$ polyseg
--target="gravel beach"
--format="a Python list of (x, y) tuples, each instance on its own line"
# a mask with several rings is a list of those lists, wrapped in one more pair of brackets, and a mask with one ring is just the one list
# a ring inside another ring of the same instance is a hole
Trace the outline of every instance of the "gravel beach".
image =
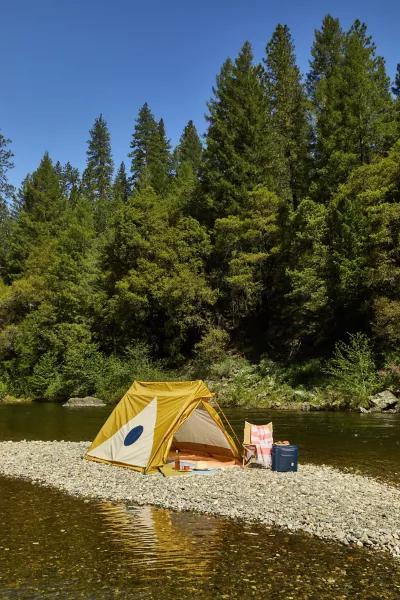
[(82, 460), (88, 442), (65, 442), (21, 441), (17, 442), (0, 442), (0, 475), (25, 478), (35, 483), (56, 488), (75, 496), (108, 500), (133, 502), (142, 505), (148, 504), (181, 511), (192, 510), (213, 515), (278, 526), (291, 531), (301, 530), (323, 538), (389, 552), (400, 558), (400, 490), (367, 477), (347, 473), (325, 466), (301, 465), (298, 473), (274, 473), (268, 470), (234, 468), (208, 475), (190, 475), (186, 477), (165, 478), (160, 475), (144, 476), (129, 469)]

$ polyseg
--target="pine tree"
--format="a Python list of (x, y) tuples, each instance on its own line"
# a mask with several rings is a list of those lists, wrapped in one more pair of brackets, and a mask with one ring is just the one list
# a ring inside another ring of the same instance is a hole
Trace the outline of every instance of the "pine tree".
[(203, 227), (193, 218), (184, 216), (168, 202), (164, 200), (149, 186), (140, 190), (116, 211), (104, 251), (104, 264), (106, 275), (106, 290), (108, 297), (108, 309), (103, 331), (111, 331), (115, 342), (120, 346), (130, 345), (134, 341), (146, 342), (160, 354), (176, 360), (181, 358), (182, 347), (191, 347), (208, 325), (210, 307), (215, 303), (216, 294), (210, 287), (205, 273), (204, 262), (211, 249), (209, 237)]
[(7, 265), (9, 249), (9, 245), (11, 240), (11, 221), (9, 208), (6, 201), (14, 195), (14, 187), (9, 183), (7, 175), (8, 170), (13, 168), (13, 154), (9, 147), (10, 141), (0, 133), (0, 241), (0, 281), (8, 278), (8, 269)]
[(69, 161), (64, 165), (57, 161), (54, 168), (59, 178), (61, 185), (63, 193), (65, 196), (71, 199), (78, 191), (80, 187), (80, 177), (79, 170), (71, 165)]
[(315, 146), (314, 150), (316, 171), (312, 189), (313, 194), (318, 201), (327, 201), (337, 186), (338, 169), (329, 164), (335, 150), (335, 142), (331, 137), (341, 128), (341, 104), (343, 89), (341, 69), (342, 69), (345, 37), (338, 20), (329, 15), (324, 18), (320, 32), (316, 29), (314, 42), (311, 52), (312, 58), (307, 79), (307, 88), (313, 107), (315, 128), (314, 135)]
[(21, 195), (20, 211), (25, 213), (39, 226), (45, 228), (49, 224), (58, 220), (59, 216), (66, 206), (65, 199), (62, 193), (62, 186), (57, 172), (47, 151), (43, 157), (38, 168), (32, 175), (28, 177), (24, 185)]
[(288, 225), (289, 233), (287, 245), (289, 250), (286, 265), (286, 274), (289, 288), (285, 296), (283, 315), (288, 326), (283, 337), (283, 344), (306, 354), (310, 354), (310, 349), (326, 342), (327, 329), (331, 321), (329, 297), (329, 231), (327, 213), (327, 207), (306, 197), (292, 214)]
[(182, 134), (178, 145), (175, 150), (174, 155), (175, 167), (177, 174), (184, 164), (189, 165), (195, 174), (199, 172), (201, 163), (203, 150), (201, 142), (195, 126), (192, 120), (190, 120), (185, 127)]
[(259, 314), (260, 310), (269, 311), (271, 297), (275, 291), (276, 257), (281, 252), (282, 234), (280, 224), (283, 202), (278, 196), (262, 186), (258, 186), (249, 192), (240, 212), (216, 219), (214, 226), (215, 247), (214, 252), (216, 257), (213, 277), (220, 292), (220, 309), (232, 326), (239, 326), (242, 319)]
[(107, 200), (110, 198), (113, 170), (113, 162), (111, 154), (111, 147), (110, 136), (107, 124), (102, 115), (95, 119), (94, 125), (90, 131), (90, 138), (88, 142), (87, 157), (87, 165), (82, 178), (82, 187), (84, 192), (94, 201), (101, 200)]
[(400, 139), (400, 63), (397, 64), (396, 73), (391, 90), (395, 98), (394, 108), (396, 124), (396, 129), (395, 133), (396, 139)]
[(67, 205), (66, 199), (63, 194), (62, 187), (58, 174), (48, 154), (45, 153), (37, 170), (25, 179), (19, 194), (19, 201), (14, 206), (14, 218), (13, 233), (10, 245), (10, 252), (9, 263), (10, 277), (22, 271), (24, 267), (24, 262), (34, 247), (40, 245), (43, 240), (49, 240), (57, 236), (61, 226), (62, 217)]
[(343, 127), (345, 135), (339, 140), (345, 151), (356, 154), (356, 164), (370, 163), (374, 155), (384, 153), (394, 141), (393, 118), (393, 107), (390, 95), (390, 81), (386, 73), (384, 59), (376, 54), (376, 47), (368, 33), (366, 25), (356, 20), (351, 27), (346, 37), (343, 67), (342, 71), (345, 87), (343, 98)]
[(398, 63), (396, 69), (396, 73), (391, 90), (394, 95), (396, 99), (400, 97), (400, 63)]
[(329, 206), (332, 267), (329, 280), (331, 290), (331, 302), (335, 309), (335, 332), (342, 335), (346, 332), (368, 331), (371, 324), (377, 338), (389, 349), (396, 349), (400, 340), (400, 261), (399, 246), (400, 224), (400, 198), (399, 183), (400, 145), (398, 141), (385, 157), (378, 159), (367, 165), (363, 165), (354, 170), (331, 201)]
[(166, 192), (169, 180), (171, 167), (171, 162), (169, 142), (166, 137), (164, 123), (162, 119), (157, 123), (147, 103), (145, 103), (139, 112), (131, 142), (131, 152), (128, 156), (132, 158), (131, 167), (132, 176), (131, 181), (134, 188), (138, 189), (146, 185), (151, 185), (156, 192), (162, 194)]
[(229, 59), (225, 62), (218, 77), (213, 99), (209, 103), (208, 128), (202, 173), (202, 183), (205, 207), (200, 209), (203, 218), (207, 215), (210, 220), (229, 214), (236, 214), (248, 199), (248, 193), (258, 185), (265, 185), (272, 191), (278, 191), (288, 195), (287, 171), (282, 155), (282, 151), (271, 125), (267, 103), (261, 79), (261, 70), (259, 66), (254, 66), (251, 45), (246, 41), (234, 63)]
[(6, 200), (12, 196), (14, 190), (13, 186), (8, 182), (7, 173), (9, 169), (13, 168), (13, 154), (9, 147), (10, 140), (6, 138), (0, 133), (0, 219), (3, 212), (5, 215), (6, 204)]
[(128, 156), (132, 159), (131, 162), (132, 186), (137, 187), (139, 182), (143, 178), (148, 167), (149, 157), (149, 152), (152, 140), (157, 130), (157, 124), (151, 111), (146, 102), (139, 111), (131, 143), (131, 152)]
[(308, 115), (308, 103), (302, 82), (300, 72), (296, 64), (294, 48), (289, 28), (285, 25), (278, 25), (273, 34), (271, 39), (266, 48), (265, 69), (265, 86), (272, 116), (272, 123), (281, 141), (284, 155), (288, 165), (291, 190), (295, 206), (307, 192), (309, 181), (311, 132)]
[(392, 104), (389, 92), (389, 81), (386, 75), (383, 59), (376, 55), (375, 45), (367, 34), (365, 25), (356, 20), (347, 34), (343, 34), (338, 21), (329, 16), (324, 19), (321, 32), (316, 32), (316, 38), (312, 51), (313, 59), (308, 80), (308, 86), (314, 105), (316, 128), (316, 174), (314, 192), (317, 199), (326, 201), (346, 178), (353, 167), (371, 161), (374, 155), (382, 153), (393, 143), (395, 123)]
[(115, 201), (126, 202), (130, 194), (130, 190), (129, 183), (125, 167), (125, 163), (121, 161), (121, 163), (114, 181), (113, 190), (113, 196)]
[(323, 20), (321, 31), (315, 30), (315, 38), (313, 46), (311, 50), (312, 59), (310, 63), (310, 70), (307, 76), (307, 89), (310, 96), (320, 111), (322, 108), (322, 103), (325, 97), (324, 94), (329, 93), (329, 89), (325, 89), (325, 85), (321, 91), (319, 84), (327, 80), (336, 73), (341, 64), (343, 53), (344, 34), (341, 28), (339, 20), (334, 18), (328, 14)]
[(167, 138), (163, 119), (160, 119), (155, 133), (151, 140), (149, 151), (149, 160), (150, 182), (154, 190), (163, 196), (167, 191), (171, 173), (171, 162), (170, 144)]

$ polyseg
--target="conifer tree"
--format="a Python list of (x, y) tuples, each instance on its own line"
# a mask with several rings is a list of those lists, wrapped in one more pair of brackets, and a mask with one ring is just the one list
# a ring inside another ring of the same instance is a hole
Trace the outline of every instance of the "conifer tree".
[(340, 188), (329, 205), (332, 267), (330, 275), (331, 303), (335, 310), (335, 325), (337, 333), (342, 334), (348, 331), (367, 331), (371, 323), (376, 334), (385, 345), (393, 350), (397, 347), (400, 340), (400, 266), (399, 243), (400, 221), (400, 198), (399, 185), (400, 144), (398, 141), (386, 156), (353, 170), (347, 181)]
[(344, 45), (345, 36), (341, 28), (339, 21), (328, 14), (323, 20), (321, 31), (316, 30), (314, 43), (311, 52), (312, 58), (307, 79), (307, 89), (313, 104), (313, 112), (315, 127), (314, 135), (315, 177), (312, 187), (313, 194), (318, 201), (326, 201), (336, 188), (337, 182), (338, 170), (328, 164), (335, 150), (335, 143), (331, 137), (341, 128), (341, 96), (343, 92), (343, 87), (341, 70), (343, 61)]
[(246, 41), (234, 63), (229, 59), (225, 62), (218, 76), (213, 98), (209, 103), (208, 128), (202, 173), (202, 185), (205, 198), (205, 209), (201, 210), (203, 217), (206, 212), (210, 220), (229, 214), (236, 214), (248, 200), (248, 193), (258, 185), (264, 185), (272, 191), (278, 191), (288, 196), (287, 172), (279, 142), (272, 128), (266, 99), (261, 79), (261, 68), (253, 64), (252, 46)]
[(80, 177), (79, 170), (71, 165), (69, 161), (63, 166), (58, 160), (54, 168), (59, 178), (63, 193), (66, 197), (70, 198), (75, 195), (78, 191), (80, 186)]
[(309, 198), (304, 198), (292, 214), (289, 223), (288, 255), (286, 262), (286, 274), (289, 288), (285, 296), (283, 315), (289, 325), (286, 329), (282, 340), (283, 344), (306, 354), (310, 352), (310, 349), (326, 341), (327, 329), (331, 322), (329, 295), (329, 231), (327, 213), (327, 209), (324, 204), (315, 202)]
[(10, 270), (13, 275), (23, 270), (25, 260), (34, 246), (39, 246), (44, 239), (51, 239), (58, 234), (62, 217), (66, 207), (66, 200), (63, 194), (62, 187), (58, 174), (48, 154), (45, 153), (37, 170), (25, 179), (19, 195), (19, 202), (15, 206), (15, 223), (13, 229), (13, 234), (10, 246)]
[(7, 268), (7, 258), (11, 234), (10, 225), (11, 227), (10, 212), (6, 201), (14, 194), (14, 187), (9, 183), (7, 173), (9, 169), (13, 168), (13, 154), (9, 147), (10, 141), (0, 133), (0, 241), (0, 279), (7, 279), (8, 275)]
[(295, 206), (307, 192), (309, 180), (311, 134), (308, 115), (308, 104), (299, 69), (296, 64), (294, 48), (289, 28), (285, 25), (278, 24), (266, 48), (265, 69), (265, 85), (274, 127), (281, 140), (284, 156), (288, 165), (291, 191)]
[(4, 137), (4, 135), (0, 133), (0, 209), (6, 205), (6, 199), (12, 195), (13, 191), (13, 186), (9, 182), (7, 177), (7, 173), (9, 169), (13, 168), (13, 154), (10, 148), (9, 149), (10, 140)]
[(82, 183), (83, 191), (93, 200), (108, 200), (110, 196), (112, 182), (113, 168), (113, 162), (111, 152), (111, 147), (110, 136), (107, 124), (102, 115), (95, 119), (94, 125), (90, 131), (90, 138), (88, 142), (87, 157), (87, 165), (82, 178)]
[(131, 151), (129, 155), (132, 159), (131, 164), (131, 170), (132, 176), (131, 181), (134, 188), (138, 189), (146, 185), (151, 185), (156, 192), (161, 194), (165, 193), (168, 185), (171, 167), (171, 162), (169, 142), (166, 137), (164, 123), (162, 119), (157, 123), (147, 103), (146, 102), (139, 111), (131, 143)]
[(393, 108), (390, 93), (390, 81), (386, 73), (384, 59), (376, 54), (376, 48), (371, 37), (367, 33), (367, 26), (356, 19), (346, 36), (343, 66), (342, 72), (345, 86), (343, 97), (343, 125), (346, 135), (343, 145), (345, 151), (356, 153), (356, 164), (369, 163), (375, 154), (383, 154), (394, 141), (393, 118)]
[(400, 138), (400, 64), (397, 64), (396, 73), (391, 90), (395, 98), (394, 108), (396, 124), (396, 132), (395, 130), (396, 139)]
[(151, 111), (146, 102), (139, 111), (131, 141), (131, 151), (129, 155), (131, 159), (131, 177), (133, 186), (137, 187), (138, 183), (143, 177), (148, 167), (150, 146), (153, 138), (157, 130), (157, 124)]
[(160, 119), (157, 126), (157, 129), (151, 141), (149, 160), (150, 182), (155, 191), (161, 195), (165, 194), (168, 188), (171, 172), (171, 161), (170, 144), (167, 138), (163, 119)]
[(108, 297), (108, 309), (103, 330), (109, 330), (119, 346), (128, 346), (134, 340), (146, 341), (156, 350), (165, 356), (176, 360), (180, 358), (183, 347), (191, 346), (208, 324), (208, 313), (216, 298), (215, 292), (211, 289), (205, 273), (204, 263), (211, 249), (210, 240), (204, 228), (194, 218), (183, 216), (177, 208), (162, 200), (150, 185), (139, 191), (116, 211), (104, 251), (104, 263), (106, 275), (106, 290)]
[(396, 99), (400, 97), (400, 63), (398, 63), (396, 69), (396, 73), (391, 90)]
[(178, 173), (183, 164), (190, 165), (194, 173), (198, 173), (201, 162), (203, 148), (196, 128), (192, 120), (190, 120), (185, 127), (181, 136), (179, 143), (174, 152), (175, 168)]
[(129, 196), (130, 192), (129, 183), (125, 167), (125, 163), (122, 161), (121, 163), (114, 181), (113, 190), (113, 194), (114, 200), (122, 202), (126, 202)]
[(330, 91), (325, 85), (321, 90), (319, 84), (326, 81), (335, 74), (340, 67), (342, 61), (343, 51), (344, 35), (339, 20), (334, 18), (328, 14), (323, 20), (321, 30), (315, 30), (315, 39), (311, 51), (312, 59), (310, 63), (310, 70), (307, 76), (307, 89), (310, 96), (318, 109), (322, 110), (322, 102), (324, 99), (328, 100), (328, 95)]
[(376, 50), (371, 38), (367, 35), (366, 26), (357, 20), (346, 34), (342, 32), (338, 21), (329, 16), (324, 19), (322, 30), (316, 33), (316, 37), (312, 52), (313, 59), (308, 80), (308, 86), (314, 105), (316, 128), (316, 173), (314, 193), (317, 198), (326, 201), (346, 178), (353, 167), (370, 161), (375, 154), (384, 152), (393, 141), (394, 131), (394, 114), (389, 92), (389, 81), (386, 75), (383, 59), (376, 55)]

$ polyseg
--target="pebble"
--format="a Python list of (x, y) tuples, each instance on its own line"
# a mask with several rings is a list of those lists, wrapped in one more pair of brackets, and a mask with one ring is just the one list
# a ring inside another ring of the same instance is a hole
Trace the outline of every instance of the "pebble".
[(400, 489), (364, 476), (344, 472), (328, 466), (300, 465), (298, 473), (276, 473), (269, 470), (233, 468), (219, 471), (207, 476), (191, 474), (186, 477), (166, 478), (158, 474), (146, 476), (125, 468), (83, 460), (89, 442), (25, 441), (16, 442), (6, 441), (0, 442), (0, 475), (26, 479), (37, 484), (52, 487), (86, 500), (95, 499), (133, 502), (140, 505), (153, 505), (180, 511), (194, 510), (201, 513), (280, 527), (290, 531), (304, 531), (316, 536), (350, 545), (388, 552), (400, 559)]

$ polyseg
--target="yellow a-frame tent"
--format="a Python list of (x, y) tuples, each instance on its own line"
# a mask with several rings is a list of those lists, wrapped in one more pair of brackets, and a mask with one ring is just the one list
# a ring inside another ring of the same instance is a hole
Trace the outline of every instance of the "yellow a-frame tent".
[(240, 452), (226, 429), (217, 412), (209, 402), (213, 395), (201, 380), (180, 382), (141, 382), (136, 380), (112, 412), (85, 455), (87, 459), (116, 464), (129, 467), (144, 473), (154, 472), (167, 463), (170, 452), (177, 450), (181, 453), (189, 453), (193, 456), (206, 457), (219, 457), (223, 460), (240, 460)]

